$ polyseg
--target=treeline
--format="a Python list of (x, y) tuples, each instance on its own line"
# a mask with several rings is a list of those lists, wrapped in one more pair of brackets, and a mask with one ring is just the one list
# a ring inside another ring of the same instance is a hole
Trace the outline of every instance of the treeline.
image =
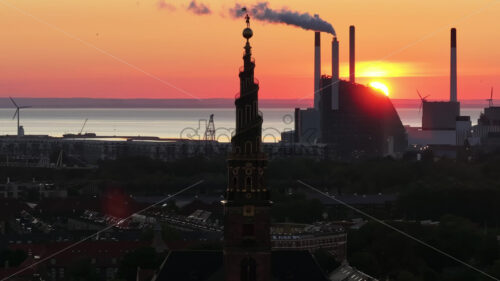
[[(500, 154), (482, 155), (482, 157), (471, 163), (446, 159), (437, 161), (427, 160), (418, 162), (411, 159), (394, 160), (389, 158), (376, 159), (351, 163), (344, 163), (322, 160), (294, 158), (270, 161), (266, 173), (266, 181), (272, 192), (275, 209), (274, 213), (279, 219), (304, 221), (300, 214), (291, 214), (298, 209), (304, 208), (312, 214), (309, 219), (316, 218), (318, 213), (325, 211), (303, 198), (286, 195), (292, 189), (294, 194), (302, 192), (305, 188), (295, 181), (299, 179), (332, 194), (364, 194), (391, 193), (400, 195), (395, 210), (391, 215), (395, 218), (418, 219), (437, 219), (446, 214), (454, 214), (491, 227), (499, 226), (500, 200)], [(217, 159), (195, 158), (184, 159), (173, 162), (164, 162), (138, 157), (108, 161), (101, 161), (97, 169), (87, 170), (20, 168), (0, 168), (0, 180), (9, 178), (14, 181), (34, 179), (52, 181), (68, 188), (76, 195), (81, 188), (91, 185), (103, 190), (110, 188), (120, 188), (135, 194), (170, 194), (203, 179), (204, 183), (189, 192), (201, 194), (222, 195), (227, 183), (227, 166), (226, 159), (222, 157)]]
[[(435, 250), (375, 222), (370, 222), (359, 230), (351, 230), (348, 236), (348, 259), (351, 265), (381, 280), (414, 281), (467, 281), (492, 280), (478, 272)], [(500, 279), (500, 249), (495, 232), (488, 231), (466, 219), (454, 216), (445, 216), (441, 218), (439, 226), (423, 226), (418, 223), (390, 223), (395, 227), (470, 265)]]

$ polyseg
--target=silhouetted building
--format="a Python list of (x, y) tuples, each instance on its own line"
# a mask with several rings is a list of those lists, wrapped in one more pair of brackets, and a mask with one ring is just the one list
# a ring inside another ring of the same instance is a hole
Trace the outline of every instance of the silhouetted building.
[(458, 116), (456, 119), (456, 144), (461, 146), (465, 144), (469, 137), (471, 137), (471, 133), (472, 125), (470, 116)]
[(271, 201), (268, 188), (264, 179), (264, 175), (267, 162), (267, 156), (262, 150), (261, 138), (263, 117), (258, 108), (258, 95), (259, 85), (255, 82), (254, 75), (255, 63), (251, 56), (251, 49), (249, 41), (253, 34), (249, 26), (249, 18), (247, 14), (247, 28), (243, 30), (243, 35), (247, 40), (243, 58), (245, 67), (239, 72), (240, 82), (240, 94), (236, 99), (236, 132), (231, 141), (232, 148), (228, 161), (228, 184), (223, 202), (224, 208), (224, 247), (222, 252), (216, 251), (208, 251), (170, 252), (154, 279), (156, 281), (215, 280), (238, 281), (263, 281), (280, 280), (295, 281), (312, 280), (328, 280), (309, 252), (296, 250), (286, 251), (271, 251), (270, 216)]
[[(96, 279), (109, 281), (116, 279), (119, 266), (123, 257), (137, 249), (147, 247), (147, 243), (138, 241), (122, 241), (118, 242), (102, 241), (86, 241), (80, 243), (72, 244), (72, 242), (48, 242), (37, 244), (32, 243), (22, 244), (13, 244), (8, 247), (12, 250), (21, 250), (28, 253), (28, 257), (17, 267), (12, 269), (21, 275), (16, 276), (17, 280), (69, 280), (72, 273), (74, 273), (74, 268), (88, 262), (88, 265), (95, 269)], [(0, 270), (0, 278), (10, 279), (8, 271)], [(26, 268), (30, 269), (25, 272)]]
[[(394, 156), (399, 156), (405, 151), (408, 145), (406, 132), (398, 115), (390, 99), (371, 88), (355, 83), (355, 27), (350, 25), (349, 34), (349, 81), (340, 81), (339, 76), (339, 42), (335, 35), (332, 40), (332, 77), (322, 75), (319, 79), (319, 87), (316, 82), (318, 80), (317, 69), (321, 66), (315, 56), (315, 96), (314, 108), (301, 109), (295, 108), (295, 114), (294, 142), (301, 144), (313, 144), (317, 143), (326, 144), (327, 151), (325, 155), (329, 158), (352, 159), (368, 157), (376, 157), (389, 155)], [(319, 53), (319, 37), (316, 33), (315, 42), (315, 53)]]
[(339, 262), (346, 260), (347, 234), (344, 228), (340, 225), (323, 223), (317, 223), (313, 225), (289, 223), (277, 223), (271, 225), (272, 243), (272, 248), (276, 250), (307, 250), (313, 254), (316, 250), (323, 249), (329, 251), (335, 258)]
[(484, 109), (484, 113), (482, 114), (481, 115), (478, 121), (478, 124), (485, 125), (496, 126), (500, 126), (500, 107), (496, 106), (491, 106)]
[(456, 130), (456, 119), (460, 114), (460, 103), (452, 101), (441, 101), (435, 102), (423, 101), (422, 110), (422, 130)]
[(319, 128), (320, 120), (320, 111), (314, 108), (309, 108), (305, 109), (295, 108), (295, 126), (294, 131), (295, 135), (294, 139), (296, 143), (305, 143), (310, 144), (315, 143), (318, 141), (320, 134), (320, 126)]
[(352, 267), (347, 263), (343, 263), (342, 265), (333, 272), (331, 273), (329, 277), (331, 281), (348, 281), (352, 280), (359, 281), (377, 281), (377, 279), (366, 274), (353, 267)]
[(332, 85), (330, 77), (322, 76), (322, 88), (320, 114), (321, 142), (331, 145), (340, 158), (350, 158), (369, 157), (401, 154), (407, 149), (407, 139), (405, 130), (397, 112), (388, 97), (369, 87), (362, 85), (340, 80), (339, 84), (338, 109), (332, 108)]
[(66, 198), (68, 193), (66, 189), (61, 188), (52, 183), (36, 182), (35, 180), (28, 182), (11, 182), (8, 178), (6, 183), (0, 183), (0, 198), (6, 198), (23, 199), (35, 201), (40, 200), (44, 198)]
[(281, 143), (291, 144), (295, 142), (295, 131), (293, 130), (287, 130), (282, 132), (281, 133)]
[(478, 124), (472, 128), (472, 135), (473, 137), (468, 140), (473, 145), (481, 144), (482, 150), (487, 151), (492, 151), (497, 150), (500, 146), (500, 107), (496, 106), (490, 106), (484, 109), (484, 113), (481, 114), (478, 120)]
[(258, 110), (258, 95), (259, 85), (255, 83), (254, 74), (255, 64), (251, 56), (251, 48), (249, 41), (253, 33), (249, 26), (249, 19), (247, 15), (247, 28), (243, 31), (243, 35), (247, 40), (245, 47), (244, 62), (244, 69), (239, 73), (240, 83), (240, 96), (236, 98), (236, 132), (232, 139), (232, 151), (228, 159), (228, 185), (224, 202), (224, 264), (226, 280), (270, 280), (271, 274), (270, 210), (271, 203), (268, 191), (264, 181), (264, 170), (267, 164), (267, 156), (262, 152), (261, 139), (263, 117)]
[(420, 128), (407, 127), (410, 146), (417, 149), (426, 148), (430, 148), (435, 156), (439, 157), (456, 158), (460, 149), (469, 144), (470, 138), (472, 135), (470, 117), (460, 115), (460, 104), (457, 98), (457, 59), (456, 28), (451, 28), (450, 71), (450, 97), (448, 101), (427, 101), (424, 97), (420, 97), (422, 100), (422, 124)]

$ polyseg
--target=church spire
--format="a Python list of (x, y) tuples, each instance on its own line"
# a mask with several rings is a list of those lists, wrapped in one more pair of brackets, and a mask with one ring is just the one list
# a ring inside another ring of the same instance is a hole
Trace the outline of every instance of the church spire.
[(246, 38), (246, 43), (244, 48), (245, 50), (245, 58), (244, 56), (245, 64), (245, 68), (247, 65), (246, 60), (250, 61), (251, 57), (251, 47), (249, 41), (249, 39), (253, 36), (253, 32), (251, 28), (250, 27), (250, 18), (248, 14), (247, 13), (245, 17), (247, 26), (243, 31), (243, 37)]
[(245, 17), (247, 26), (243, 31), (243, 37), (247, 39), (247, 43), (252, 36), (253, 36), (253, 32), (251, 28), (250, 27), (250, 18), (248, 14)]
[(231, 140), (232, 150), (228, 158), (228, 183), (223, 203), (224, 207), (224, 257), (225, 281), (270, 281), (271, 277), (270, 268), (271, 251), (270, 230), (270, 207), (272, 203), (264, 176), (267, 165), (267, 156), (262, 150), (262, 127), (263, 117), (259, 110), (258, 99), (259, 84), (254, 77), (255, 62), (251, 56), (251, 48), (249, 40), (254, 34), (250, 26), (250, 17), (246, 15), (246, 27), (243, 31), (243, 36), (246, 40), (245, 51), (243, 56), (244, 66), (239, 71), (240, 87), (240, 93), (235, 99), (236, 113), (236, 130)]

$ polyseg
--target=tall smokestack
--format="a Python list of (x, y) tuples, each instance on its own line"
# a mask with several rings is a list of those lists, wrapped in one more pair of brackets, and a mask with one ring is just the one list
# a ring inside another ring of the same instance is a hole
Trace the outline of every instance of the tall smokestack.
[(333, 37), (332, 44), (332, 95), (331, 106), (333, 110), (338, 110), (339, 108), (339, 43), (336, 37)]
[(455, 102), (457, 101), (457, 61), (456, 40), (456, 29), (452, 27), (451, 32), (451, 47), (450, 68), (450, 101)]
[(349, 81), (353, 83), (355, 82), (355, 28), (352, 24), (349, 29), (349, 77)]
[(320, 36), (320, 32), (316, 30), (315, 35), (315, 42), (314, 63), (314, 107), (315, 109), (319, 109), (320, 92), (320, 87), (321, 65), (321, 57)]

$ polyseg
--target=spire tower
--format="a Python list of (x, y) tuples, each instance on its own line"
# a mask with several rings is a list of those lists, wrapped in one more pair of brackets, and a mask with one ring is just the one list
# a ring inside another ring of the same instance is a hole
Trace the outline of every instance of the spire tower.
[(244, 64), (239, 73), (240, 83), (240, 92), (236, 97), (235, 103), (236, 109), (236, 131), (231, 140), (232, 150), (228, 158), (228, 183), (224, 202), (224, 257), (225, 281), (270, 281), (271, 275), (270, 207), (271, 203), (268, 190), (264, 180), (264, 172), (267, 165), (267, 156), (262, 151), (262, 127), (263, 117), (258, 108), (258, 94), (259, 86), (258, 82), (254, 77), (255, 61), (251, 55), (251, 48), (249, 40), (254, 34), (250, 26), (250, 17), (246, 15), (246, 27), (243, 31), (243, 37), (247, 40), (244, 49), (243, 62)]

